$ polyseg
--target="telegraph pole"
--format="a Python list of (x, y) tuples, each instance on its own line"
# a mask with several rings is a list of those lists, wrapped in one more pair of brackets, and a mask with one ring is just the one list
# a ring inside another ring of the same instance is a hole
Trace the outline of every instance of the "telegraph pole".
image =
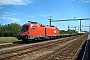
[(68, 24), (68, 33), (70, 33), (70, 28)]
[(75, 33), (76, 31), (76, 26), (75, 28)]
[(51, 21), (52, 23), (51, 19), (52, 20), (50, 15), (50, 19), (48, 19), (50, 23), (49, 24), (51, 27)]
[(89, 34), (90, 32), (90, 25), (89, 27)]
[(81, 20), (82, 20), (84, 19), (79, 19), (80, 21), (80, 33), (81, 31)]

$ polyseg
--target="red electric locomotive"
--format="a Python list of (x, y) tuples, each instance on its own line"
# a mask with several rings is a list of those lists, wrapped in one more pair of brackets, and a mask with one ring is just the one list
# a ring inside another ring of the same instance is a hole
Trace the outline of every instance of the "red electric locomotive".
[(33, 41), (35, 40), (39, 40), (42, 39), (40, 40), (45, 39), (55, 38), (59, 36), (59, 29), (57, 27), (53, 26), (48, 26), (40, 24), (39, 24), (36, 22), (30, 22), (29, 20), (29, 23), (24, 24), (22, 27), (19, 35), (18, 38), (20, 41), (22, 38), (22, 41), (27, 42), (30, 40), (32, 41), (33, 39)]

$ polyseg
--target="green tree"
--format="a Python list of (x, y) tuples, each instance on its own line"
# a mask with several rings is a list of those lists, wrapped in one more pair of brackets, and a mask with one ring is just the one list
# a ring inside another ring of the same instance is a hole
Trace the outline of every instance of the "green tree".
[(8, 37), (9, 36), (14, 37), (18, 36), (18, 35), (20, 31), (21, 26), (19, 24), (15, 23), (9, 23), (11, 24), (4, 25), (0, 25), (0, 36), (7, 36)]
[(62, 30), (60, 30), (60, 34), (68, 34), (68, 31)]
[(60, 30), (60, 34), (73, 34), (77, 32), (74, 30), (70, 30), (64, 31), (66, 30)]
[(0, 27), (0, 36), (3, 36), (2, 31), (3, 33), (2, 26), (3, 26), (1, 22)]
[(14, 36), (15, 37), (19, 34), (21, 26), (20, 25), (15, 23), (10, 23), (12, 24), (8, 24), (8, 32), (10, 33), (9, 36)]

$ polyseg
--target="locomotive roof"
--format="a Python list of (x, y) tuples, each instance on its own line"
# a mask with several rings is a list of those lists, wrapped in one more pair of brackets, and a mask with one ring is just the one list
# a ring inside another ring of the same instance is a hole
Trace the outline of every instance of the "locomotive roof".
[[(36, 24), (38, 24), (38, 22), (30, 22), (32, 21), (29, 22), (23, 25), (25, 25)], [(45, 27), (46, 26), (50, 27), (54, 27), (56, 26), (52, 26), (40, 24), (38, 25)]]
[(38, 22), (29, 22), (25, 24), (24, 25), (36, 24), (38, 24)]

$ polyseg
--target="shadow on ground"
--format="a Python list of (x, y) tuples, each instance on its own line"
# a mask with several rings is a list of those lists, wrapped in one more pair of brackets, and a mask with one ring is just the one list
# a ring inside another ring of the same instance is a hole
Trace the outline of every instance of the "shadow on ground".
[[(82, 48), (76, 60), (90, 60), (90, 40), (85, 41), (84, 46)], [(87, 47), (86, 47), (86, 53), (85, 53), (85, 47), (87, 43)], [(85, 55), (84, 55), (85, 54)]]

